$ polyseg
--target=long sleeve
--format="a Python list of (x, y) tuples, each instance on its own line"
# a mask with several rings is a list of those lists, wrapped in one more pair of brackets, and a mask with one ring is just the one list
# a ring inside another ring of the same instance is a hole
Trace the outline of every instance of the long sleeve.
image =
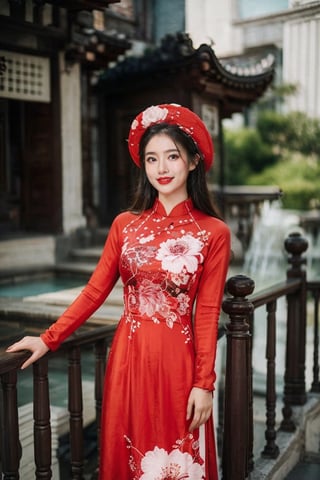
[(123, 214), (116, 218), (111, 227), (100, 259), (92, 275), (87, 284), (80, 294), (55, 323), (50, 326), (41, 336), (42, 339), (51, 350), (56, 350), (64, 340), (88, 319), (102, 304), (114, 286), (119, 276), (119, 270), (118, 268), (121, 249), (120, 240), (120, 223), (119, 218), (123, 218)]
[(206, 258), (205, 257), (204, 266), (200, 280), (196, 304), (194, 323), (194, 327), (196, 358), (194, 376), (194, 386), (210, 390), (214, 390), (214, 383), (216, 376), (214, 370), (217, 344), (218, 324), (225, 283), (230, 257), (230, 232), (227, 226), (221, 222), (213, 233)]

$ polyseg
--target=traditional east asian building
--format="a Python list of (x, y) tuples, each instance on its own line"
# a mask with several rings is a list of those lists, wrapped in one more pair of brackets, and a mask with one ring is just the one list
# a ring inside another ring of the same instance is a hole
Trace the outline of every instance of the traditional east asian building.
[(203, 0), (201, 9), (192, 9), (192, 2), (187, 2), (186, 17), (186, 29), (193, 38), (195, 46), (208, 41), (208, 37), (213, 42), (215, 51), (219, 58), (229, 59), (230, 64), (239, 67), (249, 67), (255, 57), (264, 57), (271, 52), (276, 58), (276, 82), (279, 86), (290, 85), (295, 87), (294, 93), (286, 97), (285, 102), (277, 103), (277, 108), (287, 111), (301, 111), (314, 118), (320, 118), (320, 50), (319, 46), (320, 24), (320, 0), (270, 0), (266, 2), (247, 0), (236, 0), (222, 2), (218, 0)]
[[(110, 0), (24, 1), (4, 0), (0, 6), (0, 232), (2, 240), (20, 239), (10, 257), (22, 266), (30, 256), (20, 242), (26, 237), (46, 235), (49, 243), (40, 242), (43, 249), (51, 252), (50, 262), (54, 261), (57, 239), (74, 237), (75, 233), (96, 226), (108, 226), (116, 214), (128, 205), (135, 180), (132, 163), (129, 158), (126, 140), (131, 122), (138, 111), (153, 103), (170, 102), (183, 104), (198, 113), (207, 124), (213, 138), (216, 150), (215, 175), (210, 172), (210, 181), (224, 187), (222, 120), (231, 116), (235, 112), (243, 112), (264, 93), (274, 79), (275, 67), (270, 55), (255, 61), (249, 69), (240, 69), (228, 62), (219, 60), (209, 43), (195, 49), (191, 36), (182, 32), (185, 25), (185, 2), (146, 2), (142, 0), (114, 2)], [(33, 262), (44, 261), (38, 251), (37, 259), (33, 253)], [(182, 33), (172, 33), (178, 27)]]
[(35, 233), (69, 233), (86, 224), (83, 195), (90, 195), (83, 187), (83, 176), (87, 179), (91, 173), (91, 157), (90, 90), (92, 72), (106, 68), (110, 61), (114, 61), (131, 46), (125, 37), (117, 32), (110, 34), (105, 31), (104, 10), (115, 0), (27, 1), (5, 0), (0, 3), (0, 235), (5, 236)]

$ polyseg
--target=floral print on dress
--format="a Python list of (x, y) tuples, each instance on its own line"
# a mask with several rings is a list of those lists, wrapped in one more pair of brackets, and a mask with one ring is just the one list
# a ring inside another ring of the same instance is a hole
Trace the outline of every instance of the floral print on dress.
[[(130, 447), (132, 453), (129, 462), (130, 468), (134, 476), (132, 480), (202, 480), (205, 478), (203, 462), (199, 453), (199, 443), (193, 439), (192, 434), (188, 434), (186, 438), (182, 440), (177, 440), (170, 453), (163, 448), (155, 446), (153, 450), (147, 451), (144, 455), (134, 446), (129, 438), (125, 436), (127, 443), (129, 449)], [(192, 454), (185, 450), (186, 446), (192, 450)]]
[[(206, 243), (207, 235), (203, 230), (196, 236), (190, 232), (186, 232), (183, 228), (178, 232), (169, 227), (167, 231), (170, 237), (156, 246), (152, 245), (158, 233), (147, 228), (142, 234), (135, 235), (136, 243), (134, 244), (126, 237), (122, 248), (121, 263), (128, 273), (128, 277), (125, 287), (127, 289), (125, 314), (127, 323), (131, 324), (129, 338), (131, 339), (133, 333), (143, 325), (140, 320), (141, 317), (149, 317), (155, 325), (164, 322), (170, 330), (176, 325), (181, 325), (181, 332), (185, 337), (185, 343), (192, 341), (192, 330), (189, 324), (189, 319), (192, 309), (191, 300), (188, 292), (196, 279), (197, 271), (203, 260), (203, 255), (202, 251)], [(159, 261), (159, 268), (151, 271), (143, 268), (151, 263), (156, 265), (155, 261)], [(125, 233), (129, 233), (128, 226)], [(161, 233), (165, 230), (160, 228)]]
[(169, 313), (169, 307), (166, 303), (166, 297), (164, 293), (161, 288), (161, 285), (155, 283), (147, 279), (143, 279), (141, 283), (138, 288), (139, 306), (139, 311), (141, 315), (145, 314), (150, 317), (153, 317), (157, 313), (163, 316)]
[(177, 480), (184, 479), (199, 480), (203, 480), (203, 468), (198, 464), (193, 462), (192, 456), (187, 453), (183, 453), (177, 450), (174, 450), (168, 453), (163, 449), (157, 447), (152, 451), (147, 453), (141, 462), (141, 466), (143, 473), (139, 480), (164, 480), (168, 479)]
[(170, 239), (160, 244), (160, 248), (157, 254), (156, 259), (161, 261), (163, 269), (175, 274), (179, 274), (186, 270), (189, 273), (193, 273), (197, 270), (199, 262), (203, 261), (203, 256), (200, 251), (203, 247), (203, 243), (198, 239), (189, 234), (188, 234), (176, 239)]
[(153, 259), (157, 250), (156, 247), (135, 246), (134, 248), (127, 248), (127, 245), (125, 244), (122, 249), (125, 254), (125, 258), (130, 268), (133, 266), (141, 266), (147, 263), (152, 259)]

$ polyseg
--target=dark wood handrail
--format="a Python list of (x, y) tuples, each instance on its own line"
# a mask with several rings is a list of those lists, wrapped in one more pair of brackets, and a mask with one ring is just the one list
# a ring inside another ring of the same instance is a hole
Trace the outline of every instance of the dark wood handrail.
[(271, 287), (262, 290), (257, 293), (250, 296), (249, 299), (251, 303), (253, 303), (255, 309), (259, 307), (267, 304), (285, 296), (296, 292), (300, 289), (301, 285), (301, 280), (296, 278), (290, 278)]
[(7, 373), (13, 370), (17, 370), (20, 369), (25, 360), (27, 360), (31, 354), (26, 351), (22, 351), (24, 352), (9, 353), (11, 354), (4, 352), (0, 352), (0, 375), (6, 374)]

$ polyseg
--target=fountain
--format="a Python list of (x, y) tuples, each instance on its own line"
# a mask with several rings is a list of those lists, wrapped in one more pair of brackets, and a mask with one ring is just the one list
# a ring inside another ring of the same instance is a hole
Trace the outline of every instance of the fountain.
[[(301, 222), (301, 212), (281, 209), (281, 201), (271, 202), (265, 201), (261, 209), (261, 215), (256, 219), (250, 244), (244, 258), (243, 273), (254, 279), (256, 285), (255, 292), (285, 280), (288, 266), (287, 254), (284, 248), (284, 240), (291, 232), (299, 232), (308, 240), (309, 246), (305, 256), (306, 262), (307, 276), (309, 280), (319, 274), (320, 246), (320, 230), (310, 229), (305, 228), (306, 224)], [(254, 318), (253, 361), (254, 368), (253, 375), (253, 387), (256, 392), (265, 391), (266, 371), (266, 361), (261, 352), (265, 352), (266, 324), (266, 311), (261, 307), (255, 310)], [(280, 298), (277, 303), (277, 342), (276, 346), (277, 358), (277, 390), (282, 393), (285, 362), (286, 322), (286, 298)], [(311, 355), (312, 345), (307, 346), (306, 379), (307, 384), (310, 385), (311, 379), (311, 368), (312, 362), (308, 360)], [(311, 322), (307, 323), (307, 337), (311, 334)]]
[(297, 212), (293, 211), (286, 211), (282, 209), (280, 201), (273, 202), (265, 201), (262, 206), (260, 215), (255, 221), (253, 232), (250, 244), (245, 254), (243, 269), (247, 275), (254, 279), (256, 286), (255, 290), (266, 287), (284, 279), (286, 274), (287, 264), (286, 253), (284, 249), (284, 240), (292, 231), (302, 231), (299, 225), (299, 216)]

